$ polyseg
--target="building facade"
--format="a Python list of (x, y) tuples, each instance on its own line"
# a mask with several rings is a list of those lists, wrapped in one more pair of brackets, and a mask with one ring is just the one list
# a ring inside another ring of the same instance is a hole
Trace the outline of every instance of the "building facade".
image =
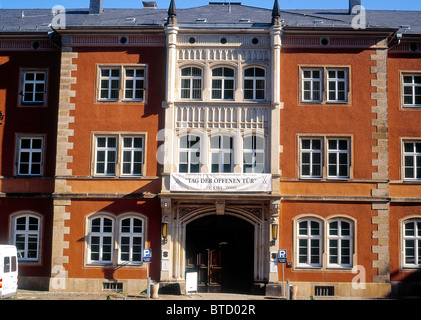
[[(0, 35), (0, 69), (3, 76), (0, 80), (1, 150), (0, 242), (16, 244), (20, 253), (20, 286), (58, 291), (89, 291), (118, 290), (137, 293), (146, 289), (147, 277), (160, 283), (161, 290), (185, 290), (187, 272), (198, 273), (198, 290), (282, 295), (285, 279), (297, 287), (297, 296), (360, 296), (419, 295), (421, 256), (420, 182), (421, 178), (421, 133), (417, 125), (421, 105), (420, 12), (366, 11), (359, 1), (350, 1), (349, 8), (322, 13), (316, 10), (281, 10), (276, 0), (271, 10), (251, 7), (238, 3), (212, 2), (202, 7), (177, 10), (172, 0), (168, 10), (158, 9), (153, 2), (145, 2), (142, 9), (104, 9), (101, 0), (91, 0), (89, 9), (71, 10), (0, 10), (4, 26)], [(143, 263), (142, 250), (152, 248), (152, 262)], [(286, 250), (286, 263), (278, 263), (279, 250)]]

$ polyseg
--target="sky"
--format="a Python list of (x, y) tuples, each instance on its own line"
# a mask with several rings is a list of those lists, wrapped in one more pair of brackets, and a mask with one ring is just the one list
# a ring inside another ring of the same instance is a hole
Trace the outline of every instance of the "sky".
[[(48, 9), (60, 4), (66, 8), (88, 8), (90, 0), (0, 0), (0, 9), (17, 9), (40, 8)], [(281, 9), (348, 9), (348, 0), (278, 0)], [(362, 5), (368, 10), (417, 10), (421, 11), (421, 0), (362, 0)], [(142, 7), (142, 0), (104, 0), (104, 8), (138, 8)], [(175, 0), (176, 8), (185, 8), (205, 5), (212, 1), (228, 2), (228, 0)], [(275, 0), (231, 0), (234, 2), (242, 2), (243, 5), (271, 9)], [(167, 9), (171, 0), (154, 0), (158, 3), (158, 8), (163, 9)]]

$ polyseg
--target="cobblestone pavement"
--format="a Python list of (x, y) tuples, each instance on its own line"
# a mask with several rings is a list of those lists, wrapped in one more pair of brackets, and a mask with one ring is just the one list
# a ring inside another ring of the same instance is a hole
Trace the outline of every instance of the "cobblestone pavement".
[[(77, 292), (72, 293), (70, 292), (63, 293), (44, 291), (36, 291), (19, 289), (17, 295), (10, 298), (12, 300), (148, 300), (146, 294), (134, 295), (123, 294), (112, 292), (89, 293)], [(259, 295), (233, 294), (225, 293), (194, 293), (196, 294), (182, 295), (176, 295), (160, 294), (157, 299), (150, 298), (150, 300), (254, 300), (277, 299), (281, 299), (276, 297), (270, 297)]]

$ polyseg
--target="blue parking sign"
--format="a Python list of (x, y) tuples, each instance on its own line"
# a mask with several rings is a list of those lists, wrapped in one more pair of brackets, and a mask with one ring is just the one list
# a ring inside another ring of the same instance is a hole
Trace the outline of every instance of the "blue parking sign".
[(145, 263), (150, 263), (152, 258), (152, 251), (149, 247), (149, 249), (143, 249), (143, 256), (142, 261)]
[(283, 250), (278, 250), (278, 263), (287, 263), (287, 250), (285, 249), (281, 249)]

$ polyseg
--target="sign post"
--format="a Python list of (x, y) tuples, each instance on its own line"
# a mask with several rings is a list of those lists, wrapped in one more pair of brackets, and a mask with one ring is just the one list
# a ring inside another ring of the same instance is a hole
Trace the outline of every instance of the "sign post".
[(283, 282), (282, 288), (283, 296), (285, 296), (285, 285), (284, 270), (284, 266), (286, 262), (287, 264), (287, 250), (285, 249), (280, 249), (282, 250), (278, 250), (278, 263), (281, 263), (282, 265), (282, 284)]
[(143, 253), (142, 258), (143, 263), (147, 263), (147, 297), (149, 300), (150, 296), (150, 286), (149, 267), (149, 263), (151, 263), (152, 255), (152, 251), (149, 247), (149, 249), (143, 249)]

